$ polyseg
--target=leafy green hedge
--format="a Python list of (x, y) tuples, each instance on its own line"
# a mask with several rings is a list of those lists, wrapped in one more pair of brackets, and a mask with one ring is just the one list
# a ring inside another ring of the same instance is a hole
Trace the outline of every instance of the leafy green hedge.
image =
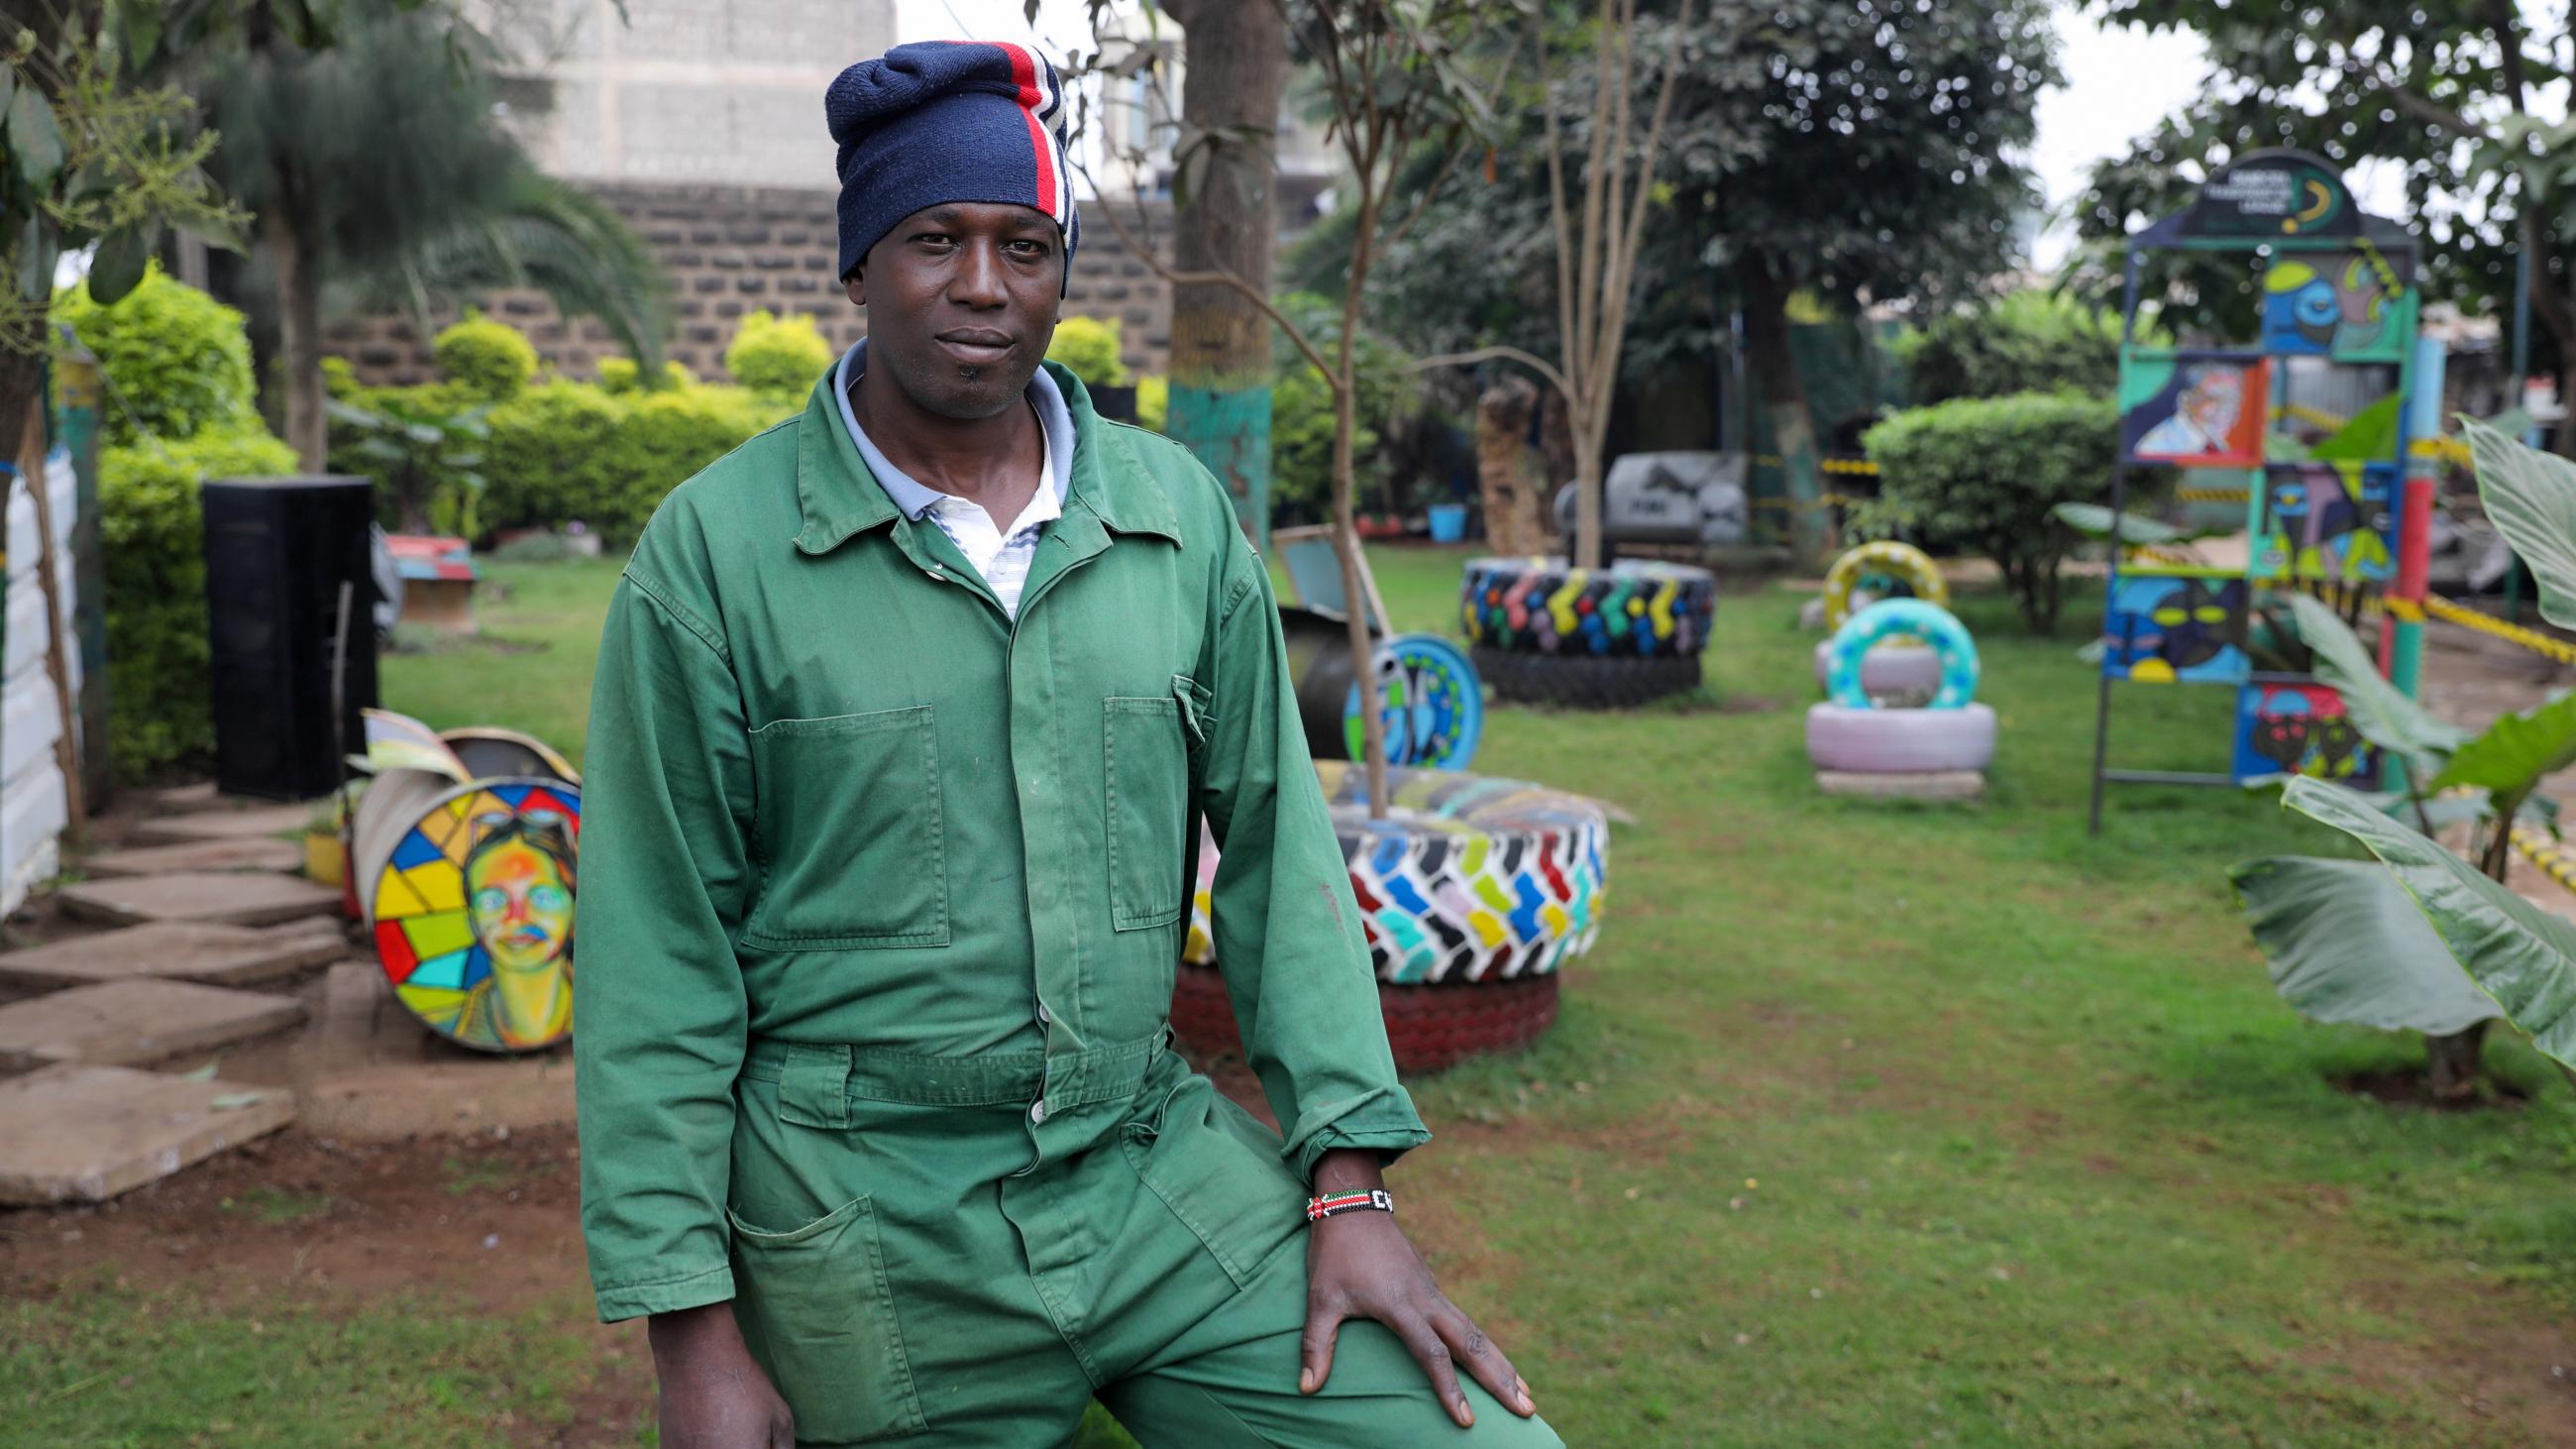
[(233, 434), (262, 428), (249, 346), (241, 313), (166, 275), (154, 264), (136, 289), (110, 308), (95, 303), (84, 284), (56, 293), (51, 318), (68, 325), (98, 359), (111, 389), (101, 405), (101, 442), (129, 446), (142, 438), (185, 439), (204, 431)]
[(1123, 343), (1119, 321), (1076, 315), (1061, 316), (1048, 346), (1046, 357), (1069, 369), (1089, 387), (1125, 385), (1131, 380), (1122, 360)]
[(112, 768), (119, 780), (140, 781), (175, 766), (202, 764), (213, 749), (204, 557), (198, 487), (203, 479), (295, 473), (297, 460), (292, 448), (264, 431), (201, 432), (194, 437), (101, 449), (100, 496), (111, 720), (108, 743)]
[(539, 384), (495, 408), (484, 420), (491, 431), (481, 467), (488, 481), (481, 517), (491, 528), (552, 527), (576, 518), (615, 541), (632, 539), (672, 487), (793, 410), (743, 388), (698, 385), (613, 394), (588, 384), (558, 381)]
[(836, 359), (830, 343), (820, 336), (813, 317), (799, 312), (780, 317), (763, 308), (745, 315), (723, 357), (727, 372), (737, 384), (763, 394), (792, 394), (798, 403)]
[(433, 341), (433, 361), (447, 380), (485, 400), (498, 401), (515, 395), (535, 378), (539, 363), (538, 354), (529, 339), (517, 329), (470, 309), (464, 319), (440, 332)]
[(2059, 502), (2106, 502), (2117, 453), (2117, 410), (2112, 400), (2071, 393), (2027, 392), (1992, 398), (1960, 399), (1898, 413), (1865, 434), (1863, 446), (1881, 470), (1881, 497), (1860, 511), (1857, 521), (1864, 530), (1906, 533), (1970, 547), (1996, 562), (2032, 630), (2052, 631), (2060, 608), (2059, 568), (2077, 537), (2051, 513)]

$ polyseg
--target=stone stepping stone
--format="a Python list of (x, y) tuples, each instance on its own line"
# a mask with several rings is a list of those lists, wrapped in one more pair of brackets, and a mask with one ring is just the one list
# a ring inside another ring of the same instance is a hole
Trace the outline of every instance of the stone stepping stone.
[(330, 920), (313, 919), (269, 930), (203, 922), (157, 922), (0, 954), (0, 985), (47, 991), (131, 978), (165, 978), (237, 986), (271, 981), (347, 957), (351, 950)]
[(146, 796), (157, 810), (177, 812), (212, 809), (223, 803), (213, 781), (202, 781), (197, 783), (149, 792)]
[(0, 1071), (31, 1070), (61, 1062), (132, 1066), (208, 1049), (296, 1025), (306, 1016), (297, 998), (175, 981), (140, 978), (88, 986), (0, 1007)]
[(1939, 801), (1971, 801), (1983, 798), (1987, 779), (1981, 770), (1873, 773), (1820, 770), (1815, 773), (1816, 784), (1824, 794), (1850, 797)]
[(205, 840), (259, 838), (302, 834), (313, 813), (308, 805), (290, 804), (240, 809), (213, 809), (144, 822), (136, 827), (131, 838), (138, 844), (179, 844)]
[(104, 878), (121, 878), (181, 872), (220, 871), (299, 872), (305, 863), (304, 852), (295, 842), (263, 837), (201, 840), (183, 844), (155, 846), (104, 852), (89, 857), (80, 864), (89, 876)]
[(87, 881), (61, 888), (57, 897), (65, 910), (83, 919), (121, 925), (160, 921), (210, 921), (241, 925), (261, 925), (337, 912), (341, 902), (341, 892), (303, 879), (261, 874), (196, 872), (126, 879)]
[(276, 1087), (256, 1088), (218, 1080), (196, 1080), (117, 1067), (66, 1063), (0, 1081), (0, 1203), (35, 1205), (77, 1201), (100, 1202), (174, 1173), (217, 1152), (287, 1126), (296, 1113), (292, 1091)]

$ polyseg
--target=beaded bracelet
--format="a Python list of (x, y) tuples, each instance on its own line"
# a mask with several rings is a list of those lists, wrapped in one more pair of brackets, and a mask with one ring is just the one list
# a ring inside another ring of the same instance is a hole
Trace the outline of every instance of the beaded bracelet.
[(1354, 1211), (1380, 1211), (1392, 1214), (1395, 1210), (1391, 1194), (1383, 1188), (1335, 1195), (1310, 1198), (1305, 1212), (1310, 1222), (1319, 1221), (1337, 1214)]

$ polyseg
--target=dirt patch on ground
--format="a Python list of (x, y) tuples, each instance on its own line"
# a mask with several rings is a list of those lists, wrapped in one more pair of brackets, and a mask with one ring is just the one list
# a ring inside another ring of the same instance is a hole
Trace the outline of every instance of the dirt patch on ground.
[(2472, 1279), (2442, 1294), (2428, 1294), (2420, 1282), (2365, 1281), (2357, 1291), (2362, 1300), (2392, 1319), (2425, 1329), (2405, 1343), (2376, 1339), (2340, 1344), (2307, 1355), (2307, 1362), (2350, 1374), (2362, 1387), (2381, 1389), (2399, 1386), (2438, 1390), (2456, 1402), (2463, 1419), (2461, 1443), (2493, 1435), (2500, 1443), (2576, 1445), (2576, 1337), (2564, 1326), (2534, 1327), (2480, 1314), (2481, 1297)]
[(2445, 1112), (2469, 1112), (2485, 1110), (2519, 1110), (2527, 1105), (2527, 1093), (2512, 1083), (2494, 1079), (2481, 1083), (2477, 1091), (2465, 1097), (2449, 1097), (2435, 1093), (2426, 1070), (2412, 1067), (2347, 1074), (2330, 1079), (2340, 1091), (2372, 1098), (2386, 1105)]

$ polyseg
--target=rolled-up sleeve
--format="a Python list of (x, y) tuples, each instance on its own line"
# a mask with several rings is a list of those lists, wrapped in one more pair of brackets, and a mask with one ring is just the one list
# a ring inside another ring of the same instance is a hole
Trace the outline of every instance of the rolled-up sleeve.
[(1371, 1149), (1387, 1161), (1430, 1138), (1395, 1072), (1379, 1006), (1374, 971), (1347, 869), (1298, 719), (1280, 623), (1266, 569), (1239, 535), (1233, 542), (1216, 634), (1212, 716), (1201, 804), (1221, 855), (1210, 893), (1216, 958), (1253, 1068), (1285, 1133), (1286, 1154), (1301, 1180), (1310, 1181), (1317, 1157), (1337, 1148)]
[(575, 1039), (584, 1234), (600, 1318), (607, 1322), (732, 1299), (725, 1219), (733, 1122), (732, 1090), (745, 1053), (747, 998), (733, 947), (750, 883), (751, 770), (739, 691), (722, 634), (639, 568), (630, 566), (612, 601), (598, 660), (586, 752), (576, 920)]

